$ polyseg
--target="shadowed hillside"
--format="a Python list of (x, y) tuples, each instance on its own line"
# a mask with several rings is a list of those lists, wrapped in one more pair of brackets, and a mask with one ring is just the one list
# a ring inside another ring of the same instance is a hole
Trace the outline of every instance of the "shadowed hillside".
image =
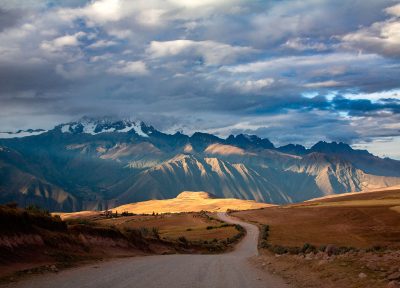
[(400, 161), (379, 158), (364, 150), (354, 150), (348, 144), (319, 142), (309, 149), (299, 145), (289, 145), (276, 148), (268, 139), (242, 134), (223, 139), (211, 134), (196, 132), (191, 137), (181, 133), (165, 134), (142, 122), (84, 118), (78, 122), (62, 124), (51, 130), (24, 136), (7, 134), (7, 139), (0, 139), (0, 203), (15, 201), (22, 206), (37, 204), (54, 211), (102, 210), (138, 201), (175, 198), (181, 191), (206, 191), (222, 198), (235, 198), (277, 204), (293, 203), (328, 195), (386, 187), (400, 184)]

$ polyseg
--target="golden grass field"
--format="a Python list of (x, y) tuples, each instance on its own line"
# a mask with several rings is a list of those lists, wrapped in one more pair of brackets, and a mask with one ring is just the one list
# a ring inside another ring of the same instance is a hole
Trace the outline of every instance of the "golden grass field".
[(218, 240), (224, 240), (237, 234), (238, 232), (234, 227), (230, 226), (221, 227), (222, 223), (215, 219), (210, 219), (204, 211), (209, 211), (207, 213), (224, 212), (230, 209), (238, 210), (251, 209), (257, 209), (265, 207), (270, 207), (274, 205), (247, 200), (233, 199), (218, 199), (205, 192), (190, 192), (186, 191), (181, 193), (174, 199), (160, 200), (153, 200), (123, 205), (109, 210), (114, 216), (116, 212), (120, 217), (122, 214), (131, 213), (136, 215), (113, 218), (102, 216), (103, 212), (99, 211), (84, 211), (69, 213), (52, 213), (60, 216), (63, 220), (76, 221), (83, 220), (90, 221), (96, 224), (108, 226), (114, 226), (117, 228), (132, 228), (136, 229), (143, 228), (151, 229), (156, 228), (162, 238), (174, 240), (182, 236), (189, 240), (201, 241)]
[[(353, 193), (317, 199), (302, 203), (264, 209), (235, 212), (233, 215), (245, 220), (261, 224), (269, 225), (269, 234), (267, 238), (267, 249), (260, 249), (260, 257), (254, 260), (255, 264), (262, 269), (281, 275), (296, 287), (307, 288), (316, 288), (325, 287), (329, 288), (340, 287), (362, 288), (367, 287), (381, 288), (398, 287), (392, 280), (398, 276), (400, 257), (400, 187), (393, 187), (374, 192)], [(289, 249), (285, 251), (298, 251), (307, 243), (313, 245), (318, 249), (315, 253), (305, 252), (293, 252), (277, 255), (279, 247)], [(323, 247), (327, 245), (341, 252), (330, 256)]]
[(302, 247), (306, 242), (316, 246), (332, 244), (339, 246), (365, 248), (378, 245), (391, 247), (400, 246), (400, 215), (399, 211), (400, 201), (400, 189), (362, 193), (354, 193), (337, 197), (316, 200), (303, 203), (265, 209), (244, 211), (233, 214), (244, 220), (270, 225), (270, 231), (269, 243), (277, 245)]
[[(257, 209), (276, 206), (269, 204), (256, 202), (252, 200), (245, 200), (229, 198), (215, 198), (206, 192), (198, 192), (184, 191), (177, 196), (176, 198), (163, 200), (152, 200), (127, 204), (114, 208), (110, 209), (111, 212), (123, 213), (125, 212), (137, 214), (152, 214), (192, 212), (208, 211), (209, 212), (225, 212), (228, 210), (240, 210)], [(102, 213), (99, 211), (79, 211), (81, 212), (61, 213), (63, 212), (51, 213), (54, 215), (59, 215), (63, 220), (98, 216)]]
[(129, 212), (137, 214), (166, 213), (195, 212), (203, 211), (216, 212), (224, 212), (230, 209), (239, 210), (258, 209), (273, 206), (272, 204), (260, 203), (250, 200), (246, 200), (223, 198), (225, 199), (217, 198), (212, 198), (207, 192), (192, 192), (186, 191), (179, 194), (175, 199), (159, 200), (153, 200), (123, 205), (112, 209), (113, 212), (117, 211), (118, 213)]
[[(203, 213), (180, 213), (178, 214), (168, 214), (141, 216), (139, 215), (105, 219), (95, 220), (95, 223), (108, 226), (113, 225), (119, 228), (144, 228), (151, 229), (154, 227), (158, 229), (161, 238), (172, 239), (177, 239), (182, 236), (189, 240), (214, 240), (212, 239), (222, 240), (236, 235), (238, 232), (233, 226), (221, 227), (222, 223), (219, 221), (208, 217)], [(207, 227), (213, 227), (213, 229), (207, 229)]]

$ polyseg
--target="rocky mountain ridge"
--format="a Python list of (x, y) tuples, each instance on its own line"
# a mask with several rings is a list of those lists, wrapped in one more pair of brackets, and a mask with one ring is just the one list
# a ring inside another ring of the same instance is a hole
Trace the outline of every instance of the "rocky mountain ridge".
[(224, 139), (211, 134), (197, 132), (190, 136), (180, 133), (166, 134), (140, 121), (84, 118), (80, 121), (58, 125), (54, 129), (32, 136), (0, 139), (0, 202), (16, 201), (22, 205), (36, 203), (51, 210), (74, 211), (84, 209), (100, 209), (137, 201), (173, 198), (183, 191), (206, 191), (219, 197), (245, 199), (277, 204), (290, 203), (333, 194), (383, 187), (400, 184), (400, 161), (379, 158), (364, 150), (356, 150), (344, 143), (329, 143), (321, 141), (308, 149), (295, 143), (276, 148), (270, 140), (253, 135), (232, 135)]

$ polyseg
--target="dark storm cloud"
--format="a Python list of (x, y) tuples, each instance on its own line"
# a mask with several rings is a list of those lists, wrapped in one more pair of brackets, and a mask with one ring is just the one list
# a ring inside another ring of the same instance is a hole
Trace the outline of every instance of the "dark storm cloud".
[(370, 100), (365, 99), (361, 99), (355, 100), (347, 99), (341, 96), (336, 96), (332, 102), (332, 106), (334, 110), (348, 111), (350, 115), (358, 116), (371, 114), (371, 112), (383, 110), (389, 111), (396, 114), (400, 114), (400, 100), (394, 99), (382, 99), (379, 103), (374, 103)]
[[(398, 134), (400, 64), (398, 59), (400, 43), (397, 30), (400, 24), (400, 6), (393, 1), (353, 1), (349, 2), (325, 1), (251, 1), (239, 0), (217, 1), (200, 0), (136, 1), (119, 0), (69, 1), (0, 1), (0, 113), (2, 130), (38, 127), (50, 128), (57, 122), (76, 119), (83, 115), (98, 116), (105, 115), (140, 118), (164, 130), (171, 131), (181, 128), (188, 133), (200, 130), (226, 135), (232, 132), (252, 132), (275, 138), (280, 142), (291, 141), (308, 143), (310, 139), (343, 140), (350, 142)], [(384, 128), (375, 129), (378, 124)]]
[(18, 21), (18, 20), (22, 13), (19, 11), (14, 10), (12, 11), (8, 11), (0, 8), (0, 32), (9, 27), (11, 27), (15, 25)]

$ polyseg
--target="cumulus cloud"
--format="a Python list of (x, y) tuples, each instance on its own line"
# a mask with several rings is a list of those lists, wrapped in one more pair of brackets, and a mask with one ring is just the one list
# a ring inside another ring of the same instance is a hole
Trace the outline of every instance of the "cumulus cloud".
[(130, 76), (145, 75), (149, 73), (149, 72), (146, 65), (143, 61), (120, 61), (115, 66), (110, 68), (108, 71), (113, 74), (120, 75)]
[(56, 122), (75, 119), (86, 114), (93, 115), (112, 114), (140, 118), (168, 131), (178, 128), (190, 133), (196, 130), (211, 131), (228, 134), (237, 131), (256, 133), (280, 142), (291, 141), (305, 143), (310, 139), (343, 140), (355, 143), (366, 139), (371, 140), (398, 134), (399, 110), (400, 69), (399, 56), (399, 4), (395, 6), (392, 0), (370, 0), (356, 1), (349, 5), (338, 5), (336, 0), (316, 1), (260, 1), (230, 0), (226, 1), (138, 0), (0, 1), (0, 107), (1, 130), (28, 128), (50, 128)]
[(395, 16), (400, 17), (400, 4), (398, 4), (393, 6), (392, 6), (385, 9), (385, 13), (386, 12), (391, 15)]
[(267, 70), (284, 68), (285, 67), (306, 67), (330, 65), (334, 64), (343, 63), (343, 64), (355, 62), (372, 61), (380, 57), (373, 54), (356, 55), (348, 53), (333, 53), (326, 55), (325, 54), (319, 55), (297, 56), (279, 57), (269, 60), (252, 62), (233, 66), (224, 68), (228, 71), (234, 73), (253, 73)]
[(295, 39), (290, 39), (285, 42), (286, 43), (282, 45), (283, 47), (301, 51), (311, 50), (322, 51), (327, 50), (328, 48), (326, 44), (322, 43), (315, 42), (308, 38), (304, 39), (305, 38), (293, 38)]
[(256, 52), (256, 50), (250, 47), (233, 46), (226, 44), (213, 41), (203, 41), (181, 40), (175, 40), (171, 41), (166, 41), (162, 42), (158, 41), (152, 41), (146, 51), (152, 58), (156, 58), (176, 56), (180, 55), (194, 58), (198, 57), (202, 57), (205, 63), (209, 65), (229, 64), (233, 62), (241, 56)]
[(369, 26), (360, 29), (352, 33), (348, 33), (340, 38), (344, 43), (345, 46), (362, 51), (373, 52), (394, 57), (400, 57), (400, 4), (385, 9), (386, 12), (394, 17), (384, 21), (376, 22)]
[(235, 81), (234, 86), (236, 88), (245, 92), (257, 92), (272, 85), (274, 83), (274, 79), (270, 78), (267, 78), (263, 79), (254, 80), (240, 81)]
[(79, 38), (81, 38), (87, 34), (81, 31), (71, 35), (66, 35), (58, 37), (50, 41), (45, 41), (41, 44), (41, 48), (47, 51), (51, 52), (55, 52), (60, 50), (64, 48), (65, 47), (70, 47), (79, 46), (80, 43)]
[(117, 45), (118, 43), (114, 41), (108, 40), (98, 40), (98, 41), (94, 43), (89, 45), (87, 48), (92, 49), (96, 49), (109, 47)]
[(343, 86), (344, 84), (337, 81), (331, 80), (326, 80), (328, 81), (314, 82), (308, 83), (303, 85), (304, 87), (311, 88), (323, 88), (334, 87)]

